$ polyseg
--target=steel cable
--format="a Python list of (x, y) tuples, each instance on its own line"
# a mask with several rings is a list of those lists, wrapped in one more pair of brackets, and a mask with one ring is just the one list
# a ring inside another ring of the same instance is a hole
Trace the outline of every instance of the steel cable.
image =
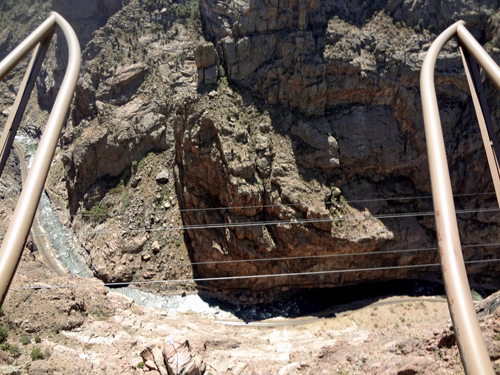
[[(73, 235), (98, 234), (132, 233), (151, 232), (160, 232), (178, 230), (207, 229), (240, 227), (255, 226), (280, 225), (292, 225), (336, 222), (362, 220), (377, 219), (385, 219), (400, 218), (422, 216), (433, 216), (435, 211), (423, 211), (421, 212), (414, 212), (391, 214), (370, 215), (350, 216), (345, 216), (341, 215), (337, 218), (333, 218), (329, 217), (325, 218), (301, 219), (256, 221), (227, 223), (201, 224), (197, 224), (167, 227), (163, 228), (146, 228), (122, 230), (104, 230), (72, 232)], [(456, 210), (456, 214), (466, 214), (492, 212), (500, 211), (498, 207), (492, 208), (472, 209)]]
[[(417, 268), (432, 267), (440, 266), (440, 263), (433, 263), (429, 264), (412, 265), (398, 266), (394, 266), (367, 268), (352, 269), (304, 272), (260, 275), (237, 276), (219, 277), (182, 279), (176, 280), (162, 280), (136, 281), (112, 283), (98, 283), (55, 285), (44, 285), (9, 288), (16, 291), (35, 289), (50, 289), (63, 288), (82, 287), (105, 286), (112, 287), (134, 285), (157, 284), (176, 283), (197, 282), (212, 281), (235, 280), (258, 278), (281, 277), (286, 277), (312, 275), (331, 274), (353, 272), (362, 272)], [(500, 259), (488, 259), (486, 260), (481, 260), (469, 261), (463, 262), (467, 265), (483, 263), (488, 263), (500, 261)]]

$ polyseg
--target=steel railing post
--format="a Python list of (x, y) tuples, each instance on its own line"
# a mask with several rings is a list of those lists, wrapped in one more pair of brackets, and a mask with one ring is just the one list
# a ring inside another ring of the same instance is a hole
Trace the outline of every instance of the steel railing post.
[(28, 67), (20, 87), (19, 91), (0, 138), (0, 177), (1, 177), (4, 167), (10, 153), (11, 148), (20, 123), (24, 114), (25, 109), (30, 96), (39, 73), (44, 59), (48, 50), (52, 36), (51, 32), (37, 47), (33, 52), (33, 56)]
[(498, 157), (500, 154), (498, 141), (495, 134), (488, 105), (486, 99), (477, 64), (466, 48), (459, 43), (459, 48), (461, 53), (470, 90), (480, 129), (480, 131), (485, 149), (490, 170), (498, 202), (500, 202), (500, 172), (498, 162)]
[(68, 45), (69, 54), (66, 72), (40, 142), (33, 162), (24, 185), (9, 226), (0, 249), (0, 308), (3, 303), (20, 259), (38, 204), (63, 125), (70, 105), (72, 101), (80, 70), (81, 54), (79, 43), (75, 33), (67, 21), (54, 11), (48, 19), (31, 34), (12, 52), (0, 63), (0, 79), (3, 79), (22, 58), (50, 33), (56, 25), (61, 28)]
[(474, 307), (466, 274), (459, 236), (450, 178), (434, 82), (434, 70), (439, 52), (448, 41), (456, 35), (459, 27), (463, 27), (464, 21), (459, 21), (445, 30), (432, 44), (427, 53), (422, 67), (420, 80), (421, 90), (421, 95), (429, 162), (438, 241), (443, 273), (449, 308), (459, 349), (466, 374), (477, 375), (494, 374), (490, 360), (477, 318)]

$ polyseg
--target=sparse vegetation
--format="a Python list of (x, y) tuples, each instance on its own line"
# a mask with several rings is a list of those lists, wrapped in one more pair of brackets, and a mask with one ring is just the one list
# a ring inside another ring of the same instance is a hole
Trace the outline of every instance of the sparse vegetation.
[(40, 348), (38, 347), (33, 347), (33, 348), (30, 355), (33, 361), (44, 359), (44, 356)]
[(28, 345), (31, 341), (30, 337), (26, 335), (24, 335), (21, 337), (21, 341), (22, 345)]
[(54, 163), (51, 167), (50, 172), (51, 175), (50, 180), (53, 185), (57, 184), (60, 180), (62, 178), (64, 167), (62, 162), (60, 161), (59, 161)]
[(330, 203), (327, 203), (329, 210), (332, 215), (337, 214), (341, 214), (345, 213), (347, 204), (347, 202), (344, 196), (342, 195), (338, 198), (333, 195), (333, 193), (330, 199)]
[(0, 326), (0, 343), (4, 342), (8, 337), (8, 332), (6, 328), (2, 326)]
[(9, 348), (9, 352), (12, 356), (16, 358), (17, 357), (21, 354), (19, 347), (16, 345), (10, 345)]
[(125, 209), (129, 207), (131, 202), (130, 197), (131, 196), (130, 192), (127, 191), (122, 198), (122, 202)]
[(106, 309), (102, 308), (97, 308), (89, 312), (90, 314), (94, 319), (101, 321), (103, 321), (107, 319), (108, 317), (108, 312)]
[(115, 195), (119, 195), (123, 192), (124, 188), (124, 186), (122, 182), (121, 181), (118, 185), (113, 188), (109, 190), (109, 194)]
[(96, 203), (90, 210), (86, 210), (83, 214), (83, 217), (87, 220), (91, 221), (92, 222), (99, 222), (99, 223), (103, 222), (107, 219), (108, 215), (108, 207), (104, 206), (103, 207), (100, 203)]
[(227, 77), (223, 76), (224, 77), (220, 77), (217, 82), (218, 85), (226, 86), (226, 87), (228, 86), (228, 82)]

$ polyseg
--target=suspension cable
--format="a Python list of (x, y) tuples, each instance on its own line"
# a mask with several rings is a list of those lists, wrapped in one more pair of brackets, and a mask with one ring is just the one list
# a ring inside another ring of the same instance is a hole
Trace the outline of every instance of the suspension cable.
[[(354, 272), (362, 272), (417, 268), (433, 267), (440, 266), (440, 263), (432, 263), (430, 264), (411, 265), (399, 266), (394, 266), (367, 268), (350, 269), (319, 271), (313, 271), (294, 273), (268, 274), (264, 275), (233, 276), (223, 277), (197, 278), (184, 279), (172, 280), (174, 279), (166, 280), (134, 281), (127, 282), (105, 283), (98, 283), (55, 285), (46, 285), (19, 287), (10, 288), (10, 290), (17, 291), (35, 289), (51, 289), (62, 288), (85, 287), (102, 286), (113, 287), (133, 285), (159, 284), (196, 282), (234, 280), (262, 278), (285, 277), (330, 274)], [(500, 259), (488, 259), (486, 260), (477, 260), (463, 262), (467, 265), (470, 265), (482, 263), (488, 263), (500, 261)]]

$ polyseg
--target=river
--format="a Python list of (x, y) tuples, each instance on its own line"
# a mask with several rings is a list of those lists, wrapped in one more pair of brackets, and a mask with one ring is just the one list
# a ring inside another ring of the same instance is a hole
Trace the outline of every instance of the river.
[[(422, 281), (402, 280), (397, 283), (386, 282), (372, 283), (348, 287), (319, 289), (294, 292), (278, 301), (272, 303), (244, 306), (237, 306), (211, 298), (201, 297), (197, 294), (183, 296), (163, 296), (140, 290), (134, 287), (107, 288), (108, 290), (121, 293), (131, 298), (139, 305), (157, 309), (182, 312), (190, 312), (214, 316), (218, 319), (231, 319), (238, 318), (246, 322), (258, 321), (276, 317), (293, 318), (308, 316), (329, 316), (346, 308), (341, 306), (347, 304), (352, 308), (361, 308), (376, 301), (385, 296), (403, 295), (428, 296), (444, 294), (443, 285)], [(57, 258), (62, 265), (73, 275), (92, 277), (92, 272), (77, 254), (68, 233), (54, 212), (47, 194), (44, 190), (39, 203), (39, 220), (44, 231), (48, 236)], [(30, 157), (29, 164), (30, 166), (38, 143), (26, 135), (18, 135), (15, 140), (22, 144)]]
[[(59, 263), (73, 275), (78, 275), (89, 278), (94, 276), (92, 272), (81, 258), (77, 254), (75, 250), (75, 246), (70, 239), (68, 232), (61, 223), (53, 210), (48, 195), (44, 189), (40, 200), (37, 214), (44, 233), (50, 240), (50, 244), (53, 249)], [(174, 310), (180, 312), (192, 312), (209, 315), (216, 315), (222, 318), (230, 317), (230, 313), (222, 311), (217, 305), (207, 303), (197, 295), (189, 295), (184, 297), (178, 296), (161, 296), (148, 292), (142, 291), (136, 288), (127, 288), (113, 288), (112, 291), (121, 293), (131, 298), (139, 305), (145, 306), (161, 310)], [(15, 139), (26, 149), (26, 153), (29, 158), (28, 163), (28, 168), (31, 166), (38, 144), (36, 140), (19, 132)]]

